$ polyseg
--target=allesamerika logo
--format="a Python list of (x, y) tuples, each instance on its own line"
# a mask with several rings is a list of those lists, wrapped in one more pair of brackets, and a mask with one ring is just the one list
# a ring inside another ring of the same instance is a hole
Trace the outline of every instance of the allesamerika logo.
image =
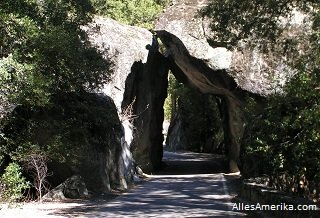
[(254, 204), (236, 203), (234, 203), (232, 209), (233, 210), (245, 211), (246, 210), (258, 210), (265, 211), (269, 210), (274, 211), (280, 210), (278, 211), (285, 211), (304, 210), (315, 210), (320, 209), (315, 205), (295, 205), (283, 203), (277, 204), (262, 204), (258, 203)]

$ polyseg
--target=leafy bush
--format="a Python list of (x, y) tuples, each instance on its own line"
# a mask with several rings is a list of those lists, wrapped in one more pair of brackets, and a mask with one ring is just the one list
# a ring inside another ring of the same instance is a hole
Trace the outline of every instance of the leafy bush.
[[(245, 136), (242, 143), (242, 158), (243, 162), (242, 173), (251, 176), (266, 174), (273, 178), (272, 185), (278, 188), (296, 192), (303, 189), (305, 194), (310, 198), (320, 201), (320, 151), (319, 147), (320, 139), (320, 110), (319, 106), (320, 96), (319, 87), (320, 51), (319, 47), (320, 17), (318, 1), (308, 0), (303, 1), (293, 0), (284, 1), (272, 0), (267, 1), (235, 0), (216, 0), (210, 2), (201, 12), (202, 16), (207, 16), (211, 20), (210, 27), (214, 33), (209, 41), (214, 45), (236, 48), (240, 48), (244, 45), (263, 53), (268, 57), (274, 56), (276, 61), (282, 60), (297, 74), (284, 89), (285, 94), (271, 96), (261, 111), (261, 105), (255, 105), (252, 98), (246, 110), (248, 123)], [(292, 22), (295, 17), (303, 18), (303, 22)]]
[(29, 188), (29, 184), (26, 180), (22, 175), (21, 171), (21, 167), (16, 163), (11, 163), (6, 167), (5, 171), (0, 180), (0, 188), (1, 190), (0, 195), (0, 199), (10, 203), (12, 203), (18, 200), (22, 197), (22, 193), (25, 189)]
[(0, 1), (0, 82), (1, 89), (0, 96), (0, 102), (8, 102), (15, 105), (20, 104), (37, 106), (38, 105), (44, 105), (49, 103), (53, 94), (64, 92), (70, 92), (82, 90), (94, 90), (100, 87), (109, 80), (110, 62), (106, 61), (98, 51), (90, 46), (85, 33), (80, 27), (90, 21), (93, 8), (88, 0), (77, 1), (71, 0), (56, 0), (40, 1), (32, 0), (24, 1), (20, 0), (16, 1), (10, 0), (8, 1)]
[(319, 70), (315, 70), (311, 73), (304, 72), (297, 74), (285, 89), (286, 94), (281, 96), (272, 96), (262, 113), (253, 115), (255, 111), (248, 111), (252, 114), (247, 117), (254, 122), (249, 123), (246, 135), (243, 142), (242, 158), (244, 162), (246, 173), (250, 176), (266, 173), (271, 176), (277, 177), (280, 175), (285, 174), (295, 178), (294, 185), (301, 183), (300, 178), (304, 178), (309, 184), (308, 188), (319, 189), (316, 184), (320, 184), (320, 150), (319, 146), (320, 142), (320, 92), (319, 85), (320, 79), (319, 74)]
[(152, 28), (152, 24), (158, 14), (161, 12), (168, 1), (141, 0), (110, 0), (106, 1), (102, 0), (91, 0), (98, 14), (107, 16), (119, 21), (130, 25), (134, 25), (143, 27), (148, 28)]

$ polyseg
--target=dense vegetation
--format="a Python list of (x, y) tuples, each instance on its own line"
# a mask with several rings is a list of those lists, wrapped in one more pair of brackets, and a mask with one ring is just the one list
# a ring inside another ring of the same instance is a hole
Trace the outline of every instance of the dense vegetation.
[(220, 118), (220, 113), (218, 109), (217, 100), (214, 96), (210, 95), (202, 94), (198, 91), (185, 86), (177, 81), (171, 73), (169, 75), (169, 80), (168, 97), (165, 103), (165, 111), (166, 119), (171, 121), (171, 123), (175, 123), (174, 119), (178, 119), (182, 124), (182, 128), (180, 132), (184, 138), (183, 144), (187, 150), (198, 152), (205, 152), (209, 153), (218, 152), (223, 152), (223, 131), (222, 122)]
[[(9, 163), (14, 160), (21, 165), (23, 164), (23, 154), (27, 155), (41, 147), (41, 140), (35, 140), (35, 130), (42, 128), (51, 129), (50, 126), (55, 125), (57, 131), (53, 135), (54, 142), (46, 140), (46, 152), (53, 157), (64, 158), (58, 154), (77, 154), (72, 153), (66, 142), (68, 135), (75, 134), (71, 128), (76, 124), (75, 119), (83, 123), (85, 118), (79, 119), (80, 115), (76, 118), (72, 114), (67, 117), (66, 111), (61, 103), (57, 105), (56, 100), (64, 96), (77, 95), (82, 95), (89, 91), (96, 90), (109, 80), (111, 72), (111, 63), (105, 60), (97, 50), (91, 47), (84, 32), (80, 27), (91, 20), (94, 9), (89, 1), (59, 0), (38, 1), (34, 0), (9, 0), (0, 2), (0, 85), (1, 89), (0, 96), (1, 105), (0, 112), (1, 117), (0, 130), (0, 174)], [(51, 123), (50, 119), (36, 120), (29, 118), (40, 111), (51, 111), (58, 110), (64, 119)], [(6, 178), (2, 178), (1, 192), (6, 193), (12, 193), (14, 198), (20, 197), (12, 190), (13, 185), (5, 184)], [(16, 167), (7, 168), (6, 172), (12, 172), (16, 182), (20, 181), (23, 188), (23, 178), (19, 179), (20, 168)], [(5, 117), (6, 113), (10, 113), (15, 107), (15, 116)], [(93, 114), (99, 114), (99, 107), (90, 109)], [(80, 105), (74, 104), (75, 109), (81, 110)], [(79, 128), (77, 133), (85, 135)], [(83, 105), (82, 111), (86, 109)], [(59, 147), (60, 143), (64, 146)], [(0, 196), (7, 198), (9, 196)]]
[(168, 4), (169, 0), (106, 0), (91, 0), (98, 14), (110, 17), (114, 19), (130, 25), (134, 25), (143, 27), (148, 28), (152, 28), (153, 22), (158, 14), (162, 11), (164, 7)]
[[(258, 48), (268, 56), (269, 52), (276, 53), (279, 60), (284, 60), (286, 64), (292, 68), (296, 74), (286, 86), (282, 92), (268, 97), (267, 101), (262, 110), (257, 110), (258, 106), (254, 99), (249, 99), (249, 105), (246, 109), (248, 124), (242, 147), (243, 170), (250, 176), (266, 174), (272, 178), (271, 184), (275, 187), (317, 199), (319, 198), (320, 170), (320, 125), (319, 121), (320, 113), (320, 91), (319, 87), (320, 81), (319, 75), (320, 53), (319, 39), (320, 35), (320, 21), (319, 2), (312, 0), (298, 1), (294, 0), (286, 1), (262, 1), (258, 0), (252, 1), (235, 1), (215, 0), (201, 13), (212, 18), (211, 27), (216, 34), (211, 40), (212, 43), (221, 44), (227, 44), (233, 49), (245, 44), (254, 48)], [(304, 17), (305, 25), (304, 29), (295, 28), (294, 22), (289, 25), (283, 25), (283, 21), (294, 15), (294, 10), (309, 15)]]
[[(0, 200), (16, 201), (22, 196), (21, 192), (28, 186), (23, 175), (27, 176), (29, 181), (33, 181), (33, 187), (37, 189), (40, 198), (43, 186), (38, 184), (45, 178), (31, 178), (33, 172), (28, 171), (30, 158), (47, 161), (51, 164), (67, 166), (65, 170), (72, 168), (83, 168), (87, 161), (82, 152), (89, 150), (91, 145), (98, 149), (111, 149), (117, 143), (114, 135), (120, 132), (117, 117), (112, 104), (104, 104), (102, 98), (88, 93), (99, 89), (103, 85), (108, 82), (112, 73), (112, 63), (104, 59), (100, 53), (90, 45), (86, 34), (80, 27), (91, 21), (95, 14), (107, 16), (128, 24), (151, 28), (156, 15), (162, 11), (167, 2), (159, 0), (129, 1), (110, 0), (106, 1), (96, 0), (48, 0), (44, 1), (32, 0), (9, 0), (0, 2), (0, 133), (0, 174), (4, 174), (0, 180)], [(58, 176), (62, 180), (68, 173)]]
[(1, 74), (0, 84), (2, 88), (1, 98), (17, 104), (43, 105), (50, 101), (50, 96), (55, 93), (95, 89), (108, 80), (109, 76), (106, 72), (110, 66), (95, 49), (91, 48), (85, 34), (79, 27), (91, 20), (90, 13), (93, 9), (88, 1), (74, 1), (70, 0), (58, 1), (53, 0), (47, 1), (3, 1), (0, 3), (1, 47), (0, 55), (1, 59), (0, 68)]
[[(152, 28), (152, 22), (169, 1), (153, 0), (133, 1), (107, 0), (48, 0), (44, 1), (32, 0), (9, 0), (0, 2), (0, 126), (0, 184), (1, 198), (11, 201), (21, 198), (21, 191), (29, 186), (22, 174), (23, 169), (17, 164), (23, 165), (23, 153), (27, 158), (29, 150), (36, 152), (40, 148), (57, 161), (78, 165), (82, 154), (73, 148), (80, 144), (85, 148), (89, 143), (109, 147), (108, 135), (96, 136), (96, 125), (102, 125), (106, 129), (111, 128), (112, 123), (118, 122), (116, 118), (105, 113), (98, 107), (86, 105), (92, 100), (86, 92), (98, 89), (110, 79), (112, 63), (103, 59), (100, 53), (91, 47), (85, 34), (80, 27), (90, 21), (94, 13), (113, 18), (128, 24)], [(267, 56), (271, 52), (293, 69), (295, 75), (281, 93), (268, 96), (266, 103), (261, 105), (250, 97), (245, 112), (248, 123), (242, 146), (243, 173), (248, 176), (267, 174), (272, 180), (273, 186), (319, 200), (320, 168), (320, 99), (320, 24), (319, 1), (313, 0), (264, 1), (260, 0), (215, 0), (200, 13), (212, 19), (211, 26), (215, 37), (210, 39), (211, 45), (223, 45), (234, 50), (244, 45), (258, 49)], [(184, 87), (170, 77), (169, 95), (170, 100), (167, 104), (167, 118), (173, 119), (175, 113), (180, 113), (183, 121), (189, 149), (199, 151), (213, 151), (201, 146), (207, 143), (217, 145), (222, 142), (221, 122), (215, 97), (198, 94)], [(283, 20), (289, 19), (298, 10), (306, 14), (305, 31), (283, 25)], [(14, 116), (11, 120), (3, 119), (5, 111), (10, 111), (16, 106)], [(42, 134), (48, 138), (39, 138), (35, 130), (46, 129)], [(68, 105), (70, 99), (74, 99), (74, 105)], [(70, 96), (67, 100), (61, 96)], [(75, 130), (74, 126), (83, 126)]]

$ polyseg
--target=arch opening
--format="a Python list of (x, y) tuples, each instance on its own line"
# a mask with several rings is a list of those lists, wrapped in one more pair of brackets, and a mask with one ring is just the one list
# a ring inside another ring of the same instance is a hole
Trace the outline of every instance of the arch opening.
[[(133, 138), (131, 145), (131, 150), (135, 159), (145, 172), (149, 173), (161, 168), (163, 153), (163, 140), (164, 138), (162, 133), (164, 117), (164, 104), (168, 94), (168, 76), (169, 68), (176, 80), (185, 86), (197, 91), (207, 98), (207, 102), (213, 101), (220, 116), (220, 124), (223, 130), (223, 141), (229, 162), (229, 168), (231, 172), (239, 172), (239, 166), (240, 141), (243, 133), (243, 124), (241, 106), (242, 91), (237, 86), (234, 80), (224, 70), (214, 70), (210, 68), (203, 62), (191, 56), (181, 41), (173, 35), (165, 31), (157, 31), (155, 36), (151, 45), (147, 46), (149, 51), (147, 63), (138, 62), (134, 63), (127, 79), (122, 108), (125, 108), (132, 103), (133, 105), (133, 112), (136, 116), (133, 122), (134, 129)], [(164, 44), (164, 49), (159, 49), (158, 39)], [(204, 145), (197, 149), (204, 150)]]

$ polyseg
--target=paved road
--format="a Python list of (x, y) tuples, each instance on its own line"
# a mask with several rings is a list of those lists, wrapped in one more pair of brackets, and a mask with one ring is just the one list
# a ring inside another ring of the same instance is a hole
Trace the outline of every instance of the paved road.
[(229, 194), (234, 192), (233, 181), (221, 171), (225, 171), (224, 159), (218, 156), (212, 157), (211, 155), (190, 153), (175, 153), (165, 152), (164, 156), (164, 160), (167, 165), (164, 171), (156, 175), (150, 176), (150, 180), (130, 192), (119, 197), (111, 203), (108, 203), (105, 207), (101, 207), (91, 211), (89, 215), (83, 217), (165, 217), (236, 217), (245, 216), (245, 214), (232, 210), (231, 198), (235, 195)]
[(225, 160), (222, 156), (214, 156), (207, 154), (185, 153), (176, 153), (164, 152), (164, 159), (166, 166), (163, 171), (155, 175), (151, 175), (148, 181), (121, 195), (112, 201), (88, 201), (41, 204), (37, 205), (32, 204), (28, 204), (23, 207), (10, 210), (0, 210), (0, 217), (20, 218), (67, 217), (67, 218), (80, 217), (105, 217), (110, 218), (123, 217), (127, 218), (150, 217), (172, 217), (176, 218), (183, 217), (236, 217), (245, 216), (245, 214), (232, 210), (233, 203), (230, 202), (235, 193), (235, 189), (237, 184), (234, 176), (224, 174), (227, 164)]

